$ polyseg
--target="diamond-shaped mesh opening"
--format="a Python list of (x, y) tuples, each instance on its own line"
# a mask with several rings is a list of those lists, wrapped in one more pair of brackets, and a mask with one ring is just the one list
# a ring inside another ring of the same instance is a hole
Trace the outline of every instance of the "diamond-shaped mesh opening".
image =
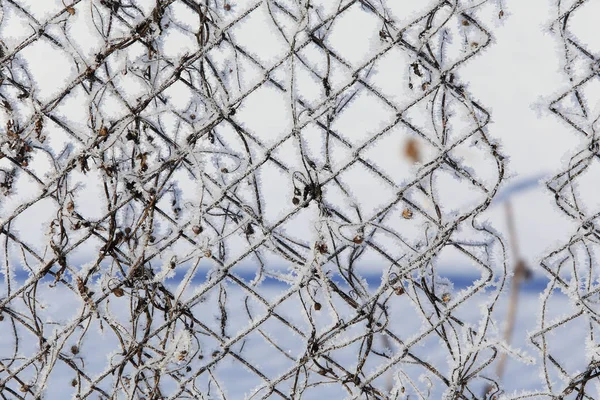
[(569, 36), (576, 38), (577, 43), (592, 53), (597, 53), (600, 49), (594, 39), (594, 37), (589, 33), (593, 31), (594, 21), (592, 16), (599, 11), (598, 5), (593, 2), (587, 1), (576, 5), (576, 10), (568, 20), (567, 30), (568, 29)]
[(600, 81), (596, 75), (588, 75), (585, 79), (552, 103), (551, 108), (556, 113), (563, 119), (581, 132), (587, 135), (591, 135), (594, 130), (598, 128), (598, 123), (595, 118), (600, 112), (598, 108)]
[[(370, 220), (387, 205), (391, 203), (396, 198), (396, 194), (393, 188), (386, 181), (370, 170), (358, 163), (354, 163), (338, 176), (337, 180), (342, 186), (347, 194), (342, 197), (336, 196), (332, 198), (332, 203), (336, 209), (339, 205), (341, 210), (348, 210), (356, 206), (365, 220)], [(326, 198), (330, 187), (335, 187), (334, 183), (330, 182), (325, 188)], [(375, 197), (370, 194), (376, 191), (381, 194)], [(341, 190), (334, 190), (334, 193), (340, 193)]]
[(368, 140), (380, 134), (386, 128), (393, 124), (396, 119), (396, 116), (393, 109), (384, 103), (374, 94), (363, 90), (359, 91), (354, 87), (347, 90), (342, 98), (339, 112), (331, 125), (331, 129), (339, 132), (342, 137), (350, 143), (355, 146), (362, 144)]
[(20, 57), (27, 59), (30, 64), (30, 72), (39, 78), (33, 87), (35, 91), (37, 99), (42, 102), (46, 102), (56, 98), (59, 94), (69, 86), (71, 82), (76, 76), (76, 72), (69, 61), (67, 54), (64, 50), (59, 48), (48, 40), (41, 39), (28, 46), (19, 53)]
[[(379, 39), (379, 28), (381, 30), (382, 20), (367, 7), (357, 1), (352, 4), (341, 13), (336, 16), (328, 30), (324, 43), (329, 47), (336, 49), (345, 63), (355, 69), (362, 67), (373, 57), (382, 45)], [(319, 37), (321, 32), (320, 30), (314, 34)]]
[[(235, 114), (234, 120), (241, 122), (240, 126), (251, 133), (261, 141), (264, 145), (269, 147), (276, 144), (282, 138), (290, 132), (292, 127), (291, 122), (288, 120), (290, 103), (290, 97), (285, 93), (270, 85), (263, 85), (250, 93), (241, 103)], [(264, 107), (264, 104), (269, 104), (269, 107)]]
[(361, 153), (362, 158), (370, 165), (375, 167), (395, 184), (400, 188), (411, 182), (419, 175), (421, 168), (435, 161), (439, 154), (439, 150), (429, 142), (410, 130), (402, 124), (398, 124), (393, 127), (367, 146)]
[[(283, 58), (289, 51), (289, 45), (284, 38), (279, 34), (273, 34), (274, 30), (261, 29), (261, 26), (269, 25), (275, 28), (275, 25), (269, 13), (267, 4), (261, 4), (257, 7), (253, 7), (250, 13), (228, 30), (228, 34), (232, 37), (234, 42), (246, 52), (250, 54), (266, 68), (272, 67)], [(244, 4), (245, 9), (250, 9), (251, 4)]]
[(594, 173), (600, 165), (596, 156), (584, 153), (586, 157), (573, 161), (570, 169), (558, 175), (549, 182), (549, 187), (558, 197), (559, 201), (567, 207), (574, 215), (578, 215), (582, 217), (590, 217), (600, 211), (600, 206), (595, 195), (590, 190), (589, 186), (592, 181), (595, 181)]

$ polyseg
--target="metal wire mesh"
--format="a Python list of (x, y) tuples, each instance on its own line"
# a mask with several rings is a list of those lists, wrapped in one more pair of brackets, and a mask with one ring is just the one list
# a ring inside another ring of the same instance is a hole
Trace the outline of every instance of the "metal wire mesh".
[[(589, 178), (593, 176), (598, 161), (597, 124), (597, 92), (594, 87), (598, 78), (598, 59), (593, 55), (596, 51), (593, 44), (580, 40), (581, 28), (575, 21), (577, 14), (588, 12), (593, 2), (579, 1), (568, 3), (559, 0), (556, 5), (556, 17), (552, 25), (552, 31), (560, 38), (564, 70), (570, 86), (550, 103), (550, 110), (560, 119), (585, 136), (585, 147), (577, 151), (570, 159), (566, 168), (547, 183), (547, 187), (554, 195), (556, 203), (562, 212), (575, 222), (576, 229), (568, 242), (554, 250), (543, 259), (541, 264), (552, 280), (542, 297), (542, 312), (538, 330), (531, 335), (531, 341), (541, 352), (543, 359), (543, 381), (547, 391), (539, 394), (539, 398), (565, 398), (588, 399), (596, 398), (592, 391), (599, 377), (596, 333), (598, 328), (598, 295), (596, 255), (598, 250), (598, 234), (596, 226), (598, 211), (594, 201), (595, 195), (585, 190)], [(578, 329), (586, 333), (577, 344), (581, 346), (570, 348), (569, 357), (557, 353), (561, 345), (557, 335)], [(552, 310), (552, 300), (561, 293), (570, 296), (569, 307), (563, 315), (557, 315)], [(581, 365), (587, 365), (582, 372)]]
[[(490, 113), (470, 96), (459, 76), (461, 66), (490, 45), (491, 34), (478, 19), (478, 11), (494, 4), (459, 1), (410, 2), (269, 0), (237, 3), (185, 0), (76, 1), (55, 8), (40, 17), (34, 7), (18, 0), (2, 0), (3, 24), (15, 34), (1, 42), (2, 154), (4, 289), (0, 302), (5, 346), (1, 346), (0, 391), (5, 398), (37, 397), (46, 392), (79, 398), (285, 398), (386, 398), (480, 398), (485, 385), (496, 395), (501, 391), (489, 369), (499, 350), (508, 351), (493, 330), (491, 314), (505, 279), (504, 245), (496, 232), (476, 219), (490, 203), (504, 177), (504, 159), (486, 133)], [(448, 251), (463, 258), (479, 278), (460, 291), (437, 271), (438, 262)], [(466, 148), (477, 153), (483, 164), (475, 165), (462, 155)], [(475, 321), (464, 310), (484, 304)], [(366, 273), (377, 274), (381, 284), (369, 287)], [(386, 78), (384, 70), (394, 71), (395, 79)], [(493, 18), (503, 18), (503, 11), (496, 9)]]

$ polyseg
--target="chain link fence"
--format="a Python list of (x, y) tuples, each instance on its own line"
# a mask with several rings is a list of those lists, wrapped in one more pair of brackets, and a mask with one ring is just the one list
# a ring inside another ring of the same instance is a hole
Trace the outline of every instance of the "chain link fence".
[[(574, 221), (576, 229), (567, 242), (554, 250), (542, 260), (541, 265), (552, 281), (542, 295), (541, 314), (538, 330), (532, 333), (530, 339), (542, 355), (543, 374), (542, 378), (546, 391), (535, 398), (565, 398), (588, 399), (596, 398), (593, 392), (600, 376), (598, 349), (596, 334), (598, 327), (598, 297), (597, 270), (598, 232), (596, 227), (598, 211), (594, 203), (596, 196), (585, 189), (598, 166), (597, 111), (597, 93), (598, 71), (597, 46), (585, 39), (585, 26), (579, 18), (587, 13), (594, 2), (580, 1), (569, 3), (557, 1), (555, 19), (551, 26), (553, 33), (560, 39), (564, 71), (570, 86), (553, 99), (549, 109), (561, 120), (585, 136), (585, 147), (577, 150), (570, 158), (564, 170), (547, 182), (547, 186), (554, 196), (556, 204), (564, 214)], [(567, 357), (557, 351), (562, 347), (558, 336), (574, 329), (584, 330), (585, 334), (577, 347), (572, 348)], [(552, 299), (561, 294), (567, 294), (570, 298), (569, 306), (561, 316), (552, 310)]]
[[(0, 295), (0, 394), (5, 398), (151, 399), (308, 398), (396, 399), (411, 398), (493, 399), (504, 393), (492, 367), (500, 353), (519, 354), (504, 343), (492, 313), (507, 280), (506, 247), (499, 233), (481, 219), (504, 179), (505, 159), (485, 129), (491, 114), (470, 95), (460, 69), (492, 43), (492, 33), (485, 27), (505, 17), (501, 2), (347, 0), (343, 1), (77, 0), (68, 4), (2, 0), (0, 59), (1, 152), (0, 167), (3, 286)], [(584, 87), (597, 78), (596, 61), (567, 29), (566, 19), (586, 2), (581, 1), (567, 11), (561, 9), (556, 25), (564, 41), (569, 66), (578, 61), (594, 68), (582, 77), (572, 72), (573, 89), (554, 102), (551, 109), (593, 140), (549, 185), (560, 207), (583, 225), (569, 244), (547, 257), (542, 264), (556, 284), (579, 298), (574, 314), (557, 324), (544, 322), (531, 339), (543, 351), (548, 391), (547, 396), (579, 392), (597, 373), (597, 361), (591, 361), (587, 371), (576, 376), (553, 357), (545, 339), (549, 332), (575, 318), (588, 318), (594, 335), (596, 286), (591, 278), (596, 214), (584, 207), (572, 188), (576, 178), (597, 163), (594, 123), (582, 100)], [(443, 270), (443, 259), (461, 260), (477, 278), (460, 288)], [(583, 118), (566, 117), (559, 106), (566, 96), (576, 96)], [(566, 388), (552, 385), (550, 367), (573, 379)], [(570, 264), (580, 280), (565, 280), (562, 275)]]

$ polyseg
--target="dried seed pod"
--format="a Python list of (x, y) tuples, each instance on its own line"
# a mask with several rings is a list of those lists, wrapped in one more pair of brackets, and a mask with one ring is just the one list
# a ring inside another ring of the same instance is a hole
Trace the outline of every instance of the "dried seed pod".
[(297, 197), (293, 197), (292, 202), (294, 205), (298, 205), (300, 203), (300, 199)]
[(124, 294), (124, 290), (119, 287), (114, 289), (113, 288), (112, 293), (117, 297), (122, 297)]
[(504, 11), (502, 10), (500, 10), (498, 16), (500, 20), (504, 15)]
[(229, 172), (228, 168), (223, 167), (222, 169), (221, 167), (221, 173), (225, 173), (223, 174), (229, 173)]
[(71, 349), (72, 354), (76, 355), (77, 354), (79, 353), (79, 349), (78, 346), (74, 345), (72, 345), (70, 351)]
[(315, 245), (315, 249), (321, 254), (327, 254), (328, 252), (328, 248), (326, 243), (322, 242), (317, 242)]
[(406, 143), (404, 149), (404, 156), (409, 159), (412, 163), (415, 163), (420, 162), (421, 158), (419, 146), (419, 144), (415, 138), (410, 138)]
[(102, 126), (99, 131), (98, 134), (99, 136), (104, 137), (108, 135), (108, 129), (106, 127)]
[(74, 211), (74, 205), (73, 201), (69, 201), (66, 206), (67, 211), (70, 213)]
[(30, 386), (26, 384), (24, 384), (20, 387), (19, 391), (24, 393), (29, 391), (30, 390)]
[(128, 235), (131, 233), (131, 229), (130, 227), (126, 227), (124, 230), (125, 234)]
[(75, 15), (76, 11), (75, 10), (72, 6), (68, 6), (67, 5), (66, 10), (71, 16)]
[(353, 243), (358, 244), (362, 244), (364, 240), (364, 237), (362, 235), (358, 234), (352, 239)]
[(77, 385), (77, 380), (75, 379), (74, 378), (71, 382), (71, 386), (74, 387), (78, 386)]
[(225, 11), (230, 11), (231, 9), (231, 5), (229, 3), (225, 3), (224, 7)]
[(396, 295), (403, 295), (405, 293), (405, 289), (401, 286), (398, 287), (394, 289)]
[(441, 298), (444, 303), (448, 303), (451, 299), (451, 297), (450, 293), (446, 292), (442, 294)]
[(463, 26), (469, 26), (470, 24), (468, 20), (463, 20), (462, 23)]
[(423, 76), (422, 72), (421, 72), (419, 67), (419, 63), (415, 62), (416, 63), (412, 63), (411, 66), (413, 70), (413, 73), (418, 76), (421, 77)]
[(212, 252), (209, 250), (205, 250), (204, 255), (207, 258), (211, 258), (212, 256)]
[(201, 233), (203, 231), (202, 227), (198, 225), (194, 225), (192, 228), (193, 233), (197, 235)]
[(319, 302), (315, 302), (314, 307), (315, 310), (317, 311), (321, 310), (322, 306)]
[(42, 119), (41, 117), (37, 119), (35, 123), (35, 131), (39, 139), (39, 136), (43, 128), (43, 117)]
[(402, 212), (402, 214), (403, 218), (407, 219), (411, 219), (413, 217), (413, 213), (409, 208), (405, 208)]

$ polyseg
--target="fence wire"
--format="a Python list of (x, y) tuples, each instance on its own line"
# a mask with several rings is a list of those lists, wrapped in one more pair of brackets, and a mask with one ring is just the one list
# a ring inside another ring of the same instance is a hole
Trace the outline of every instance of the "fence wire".
[[(1, 84), (2, 132), (1, 138), (2, 240), (4, 275), (1, 309), (0, 392), (3, 398), (153, 399), (306, 398), (398, 399), (403, 398), (495, 398), (503, 392), (491, 366), (499, 351), (509, 351), (491, 317), (506, 276), (505, 248), (499, 234), (476, 218), (488, 207), (504, 177), (504, 158), (486, 132), (490, 113), (470, 95), (460, 74), (461, 67), (491, 44), (491, 35), (478, 13), (503, 19), (501, 3), (460, 1), (403, 2), (358, 0), (340, 1), (84, 0), (46, 6), (19, 0), (2, 0)], [(576, 168), (585, 169), (596, 160), (590, 151), (554, 182), (566, 182), (555, 191), (565, 211), (593, 226), (593, 221), (567, 195)], [(461, 291), (437, 271), (440, 260), (449, 252), (463, 259), (478, 279)], [(575, 238), (582, 244), (595, 241), (592, 227)], [(596, 373), (592, 362), (589, 371), (568, 387), (573, 388)], [(580, 301), (589, 315), (590, 285)], [(376, 274), (382, 283), (369, 286), (365, 274)], [(578, 44), (562, 30), (569, 49)], [(480, 165), (463, 154), (476, 152)]]
[[(553, 193), (556, 203), (562, 212), (572, 219), (576, 228), (568, 242), (554, 250), (543, 259), (541, 264), (552, 280), (541, 298), (542, 312), (537, 331), (529, 337), (543, 357), (543, 382), (546, 390), (535, 398), (561, 398), (594, 399), (600, 375), (597, 338), (598, 322), (598, 299), (597, 268), (598, 236), (597, 223), (598, 211), (593, 202), (595, 195), (585, 190), (586, 181), (598, 168), (597, 103), (595, 86), (598, 79), (598, 58), (593, 54), (598, 52), (593, 44), (579, 38), (582, 32), (576, 18), (587, 11), (594, 2), (584, 1), (567, 2), (557, 1), (555, 17), (551, 27), (561, 44), (564, 72), (570, 85), (550, 103), (550, 111), (584, 136), (585, 147), (576, 151), (570, 158), (566, 168), (547, 182), (548, 189)], [(561, 345), (556, 336), (576, 327), (586, 332), (577, 348), (572, 348), (568, 358), (557, 352)], [(551, 309), (552, 300), (561, 293), (570, 296), (569, 307), (566, 313), (557, 316)]]

